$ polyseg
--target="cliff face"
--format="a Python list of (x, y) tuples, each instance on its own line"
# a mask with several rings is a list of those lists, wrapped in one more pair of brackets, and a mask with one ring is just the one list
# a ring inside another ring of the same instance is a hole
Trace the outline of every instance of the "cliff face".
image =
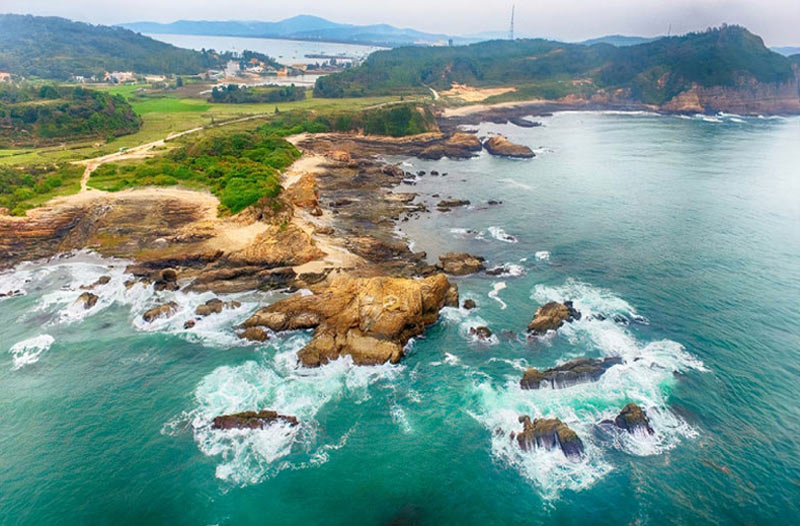
[(672, 98), (660, 108), (662, 111), (682, 113), (709, 113), (724, 112), (742, 114), (800, 114), (800, 74), (796, 71), (794, 79), (782, 84), (770, 84), (760, 83), (752, 79), (733, 87), (716, 86), (712, 87), (705, 87), (695, 84), (689, 89)]

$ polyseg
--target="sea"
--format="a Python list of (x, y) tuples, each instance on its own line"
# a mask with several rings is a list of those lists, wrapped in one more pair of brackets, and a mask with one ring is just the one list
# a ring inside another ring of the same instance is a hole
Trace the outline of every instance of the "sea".
[[(478, 135), (502, 134), (536, 151), (533, 160), (512, 160), (482, 154), (468, 161), (387, 158), (411, 172), (427, 172), (396, 191), (414, 191), (431, 211), (398, 223), (398, 232), (433, 263), (443, 252), (467, 252), (485, 257), (496, 273), (454, 278), (463, 299), (473, 298), (476, 309), (444, 308), (438, 322), (408, 344), (406, 358), (397, 365), (361, 367), (344, 358), (314, 370), (299, 367), (294, 354), (311, 339), (308, 332), (283, 333), (260, 345), (237, 340), (233, 329), (253, 311), (282, 297), (282, 293), (227, 294), (242, 305), (205, 318), (187, 331), (182, 326), (213, 293), (153, 292), (140, 284), (126, 289), (125, 262), (82, 250), (49, 260), (23, 264), (0, 275), (0, 292), (20, 291), (0, 304), (0, 524), (229, 525), (269, 524), (382, 525), (507, 524), (626, 525), (733, 524), (800, 524), (800, 119), (730, 115), (677, 117), (646, 113), (564, 112), (541, 118), (541, 128), (482, 123)], [(578, 357), (621, 357), (599, 380), (558, 389), (522, 390), (518, 383), (526, 367), (549, 368)], [(522, 451), (508, 435), (521, 429), (518, 416), (560, 418), (576, 432), (586, 448), (582, 459), (568, 459), (558, 449)], [(299, 418), (299, 426), (275, 425), (263, 430), (217, 431), (209, 425), (216, 415), (252, 409), (270, 409)], [(539, 304), (570, 299), (583, 316), (554, 333), (529, 338), (525, 330)], [(649, 415), (654, 434), (628, 434), (604, 423), (633, 401)], [(140, 317), (147, 308), (169, 299), (181, 306), (175, 317), (146, 325)], [(82, 289), (106, 274), (112, 279), (94, 290), (100, 301), (87, 311), (73, 304)], [(448, 197), (470, 200), (470, 206), (438, 212), (434, 203)], [(486, 325), (494, 334), (487, 342), (475, 339), (469, 329)]]

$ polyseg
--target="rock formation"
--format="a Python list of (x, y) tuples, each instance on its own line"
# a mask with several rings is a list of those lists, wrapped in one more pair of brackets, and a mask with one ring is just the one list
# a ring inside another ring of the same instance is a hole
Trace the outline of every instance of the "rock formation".
[(80, 304), (84, 307), (83, 308), (87, 310), (93, 307), (97, 302), (99, 298), (98, 296), (92, 293), (88, 292), (83, 292), (77, 299), (75, 303)]
[(157, 306), (145, 312), (142, 317), (146, 322), (150, 323), (155, 320), (162, 317), (167, 318), (175, 314), (178, 309), (177, 303), (170, 301), (170, 302)]
[(616, 426), (630, 433), (634, 433), (637, 429), (641, 429), (645, 431), (649, 434), (655, 433), (650, 425), (650, 421), (645, 412), (640, 406), (634, 403), (630, 403), (626, 405), (615, 419), (614, 422)]
[(555, 330), (562, 326), (564, 322), (569, 322), (581, 319), (581, 313), (574, 308), (572, 301), (566, 301), (562, 304), (557, 302), (550, 302), (538, 308), (536, 314), (528, 326), (528, 330), (534, 334), (539, 335), (543, 334), (550, 330)]
[(519, 158), (532, 158), (536, 156), (528, 146), (514, 144), (504, 136), (500, 135), (496, 135), (484, 141), (484, 146), (489, 153), (496, 156)]
[(536, 419), (532, 421), (528, 415), (519, 416), (519, 422), (523, 424), (523, 430), (511, 437), (516, 439), (523, 450), (527, 451), (534, 447), (539, 447), (551, 450), (556, 447), (560, 448), (566, 457), (574, 459), (582, 457), (584, 447), (582, 442), (575, 432), (557, 418), (547, 419)]
[(478, 256), (474, 256), (466, 253), (448, 253), (439, 257), (439, 263), (435, 266), (447, 274), (455, 276), (459, 276), (471, 274), (482, 271), (485, 267), (484, 262), (484, 258)]
[(373, 365), (387, 362), (396, 363), (403, 357), (403, 347), (411, 337), (422, 334), (426, 326), (437, 321), (439, 310), (444, 306), (458, 306), (458, 291), (444, 275), (438, 274), (422, 280), (382, 277), (367, 278), (337, 277), (326, 287), (318, 287), (317, 293), (310, 295), (295, 295), (261, 309), (242, 324), (242, 328), (260, 327), (278, 331), (302, 329), (315, 329), (312, 341), (297, 354), (303, 366), (312, 367), (321, 365), (347, 354), (359, 365)]
[(248, 411), (227, 415), (218, 416), (213, 419), (212, 427), (216, 429), (226, 430), (235, 429), (262, 429), (274, 423), (286, 423), (292, 426), (298, 425), (298, 421), (296, 417), (283, 415), (271, 410), (263, 410), (259, 411)]
[(622, 363), (622, 359), (618, 357), (609, 357), (602, 359), (596, 359), (582, 358), (571, 360), (559, 366), (541, 371), (532, 367), (525, 371), (520, 382), (521, 389), (538, 389), (542, 387), (563, 388), (579, 383), (598, 380), (606, 370), (615, 365)]
[(196, 308), (195, 313), (198, 316), (207, 316), (211, 314), (216, 314), (221, 313), (224, 308), (235, 309), (241, 306), (241, 303), (237, 301), (224, 302), (218, 298), (214, 298), (209, 300)]

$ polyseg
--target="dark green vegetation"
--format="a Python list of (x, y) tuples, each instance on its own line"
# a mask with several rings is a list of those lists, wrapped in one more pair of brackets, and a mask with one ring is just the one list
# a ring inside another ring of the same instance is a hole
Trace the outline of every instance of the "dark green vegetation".
[(141, 124), (141, 120), (134, 112), (124, 97), (78, 87), (72, 88), (47, 85), (40, 86), (26, 85), (18, 86), (10, 85), (0, 85), (0, 148), (12, 146), (37, 146), (67, 139), (71, 140), (92, 137), (113, 137), (136, 132)]
[(66, 164), (59, 166), (29, 166), (24, 168), (0, 166), (0, 207), (6, 208), (14, 215), (24, 215), (25, 211), (38, 205), (59, 194), (77, 192), (80, 188), (80, 180), (84, 170), (83, 166)]
[[(133, 71), (137, 73), (164, 74), (196, 74), (212, 67), (217, 67), (233, 57), (230, 53), (202, 52), (178, 48), (122, 28), (80, 23), (61, 18), (6, 14), (0, 16), (0, 70), (28, 77), (66, 79), (73, 75), (88, 77), (97, 76), (101, 79), (106, 71)], [(267, 56), (251, 53), (244, 56), (244, 61), (254, 57), (275, 66)]]
[(398, 137), (423, 133), (436, 130), (435, 119), (429, 107), (410, 104), (397, 104), (356, 111), (334, 111), (314, 116), (311, 112), (297, 111), (277, 115), (259, 129), (265, 132), (283, 137), (301, 133), (314, 133), (358, 131), (366, 134)]
[(790, 60), (765, 48), (762, 39), (739, 26), (724, 26), (704, 32), (662, 39), (641, 45), (618, 47), (606, 44), (587, 46), (543, 40), (492, 41), (460, 47), (402, 48), (374, 53), (359, 67), (319, 79), (315, 87), (315, 97), (346, 97), (421, 92), (427, 88), (448, 89), (456, 82), (476, 86), (513, 85), (520, 87), (523, 94), (555, 98), (571, 93), (592, 93), (600, 90), (629, 89), (631, 98), (653, 104), (661, 104), (696, 83), (705, 86), (730, 86), (751, 79), (766, 83), (785, 82), (795, 77)]
[(293, 85), (281, 87), (246, 87), (242, 88), (235, 84), (229, 84), (228, 86), (214, 87), (209, 102), (224, 103), (267, 103), (297, 101), (306, 99), (306, 92), (305, 88), (297, 87)]
[(167, 186), (180, 184), (196, 188), (207, 188), (220, 199), (222, 212), (236, 213), (266, 197), (276, 197), (281, 191), (279, 180), (280, 171), (294, 162), (301, 154), (295, 147), (285, 140), (261, 130), (252, 132), (206, 137), (192, 144), (181, 147), (162, 156), (131, 164), (106, 164), (98, 168), (92, 176), (90, 182), (93, 187), (109, 191), (115, 191), (138, 186)]

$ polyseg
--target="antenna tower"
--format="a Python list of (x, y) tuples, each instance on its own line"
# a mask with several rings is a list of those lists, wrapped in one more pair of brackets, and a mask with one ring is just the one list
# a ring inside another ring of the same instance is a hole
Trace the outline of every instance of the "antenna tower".
[(509, 38), (510, 40), (514, 40), (514, 23), (515, 9), (515, 5), (513, 4), (512, 3), (511, 23), (510, 21)]

